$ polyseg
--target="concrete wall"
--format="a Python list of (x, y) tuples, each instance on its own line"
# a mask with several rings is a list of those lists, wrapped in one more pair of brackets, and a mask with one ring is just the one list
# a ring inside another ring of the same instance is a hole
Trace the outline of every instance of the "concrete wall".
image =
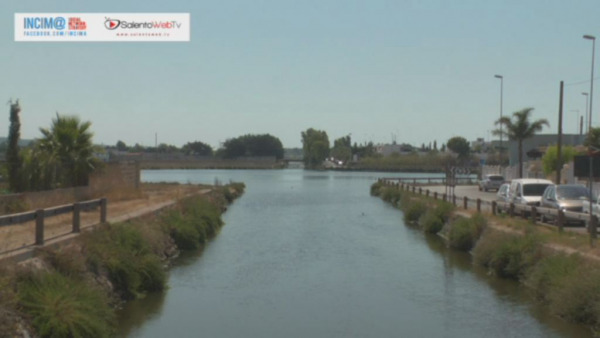
[(135, 197), (140, 195), (140, 164), (134, 161), (129, 162), (107, 163), (104, 168), (90, 176), (90, 184), (86, 186), (34, 192), (27, 192), (16, 194), (4, 195), (0, 195), (0, 213), (5, 214), (29, 210), (49, 207), (102, 197), (106, 197), (110, 200), (118, 200), (131, 197)]

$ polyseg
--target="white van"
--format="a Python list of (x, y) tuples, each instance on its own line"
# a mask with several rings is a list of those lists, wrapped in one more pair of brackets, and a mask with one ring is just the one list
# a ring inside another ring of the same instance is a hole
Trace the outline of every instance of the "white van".
[(508, 196), (509, 201), (515, 204), (523, 204), (533, 206), (539, 206), (541, 201), (542, 196), (546, 188), (554, 182), (544, 179), (512, 179), (509, 189)]

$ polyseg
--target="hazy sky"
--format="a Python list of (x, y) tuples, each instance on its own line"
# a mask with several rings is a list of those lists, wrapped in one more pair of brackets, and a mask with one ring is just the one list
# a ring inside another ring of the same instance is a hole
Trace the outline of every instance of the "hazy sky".
[[(577, 115), (585, 112), (585, 98), (580, 92), (589, 90), (592, 42), (581, 37), (585, 34), (600, 36), (600, 0), (579, 1), (551, 0), (528, 1), (430, 0), (402, 1), (324, 1), (247, 0), (241, 1), (134, 1), (116, 0), (90, 1), (1, 1), (0, 12), (4, 28), (0, 33), (0, 100), (20, 98), (22, 107), (22, 138), (40, 137), (39, 127), (48, 127), (55, 112), (77, 115), (92, 122), (96, 143), (115, 144), (119, 139), (129, 144), (153, 145), (156, 131), (160, 142), (180, 146), (189, 141), (199, 140), (217, 146), (226, 139), (248, 133), (270, 133), (280, 138), (285, 147), (301, 146), (300, 132), (310, 127), (326, 130), (331, 140), (351, 133), (353, 141), (390, 142), (394, 133), (398, 141), (418, 145), (435, 140), (440, 144), (453, 136), (463, 136), (470, 140), (488, 136), (500, 114), (500, 82), (493, 74), (504, 75), (504, 115), (525, 107), (534, 107), (534, 118), (547, 118), (552, 126), (544, 132), (557, 132), (559, 81), (565, 80), (564, 132), (575, 133)], [(51, 43), (13, 42), (13, 14), (17, 12), (189, 12), (192, 18), (191, 42), (166, 43), (114, 42), (90, 43)], [(600, 95), (594, 103), (593, 125), (600, 126)], [(8, 104), (0, 124), (0, 136), (8, 134)]]

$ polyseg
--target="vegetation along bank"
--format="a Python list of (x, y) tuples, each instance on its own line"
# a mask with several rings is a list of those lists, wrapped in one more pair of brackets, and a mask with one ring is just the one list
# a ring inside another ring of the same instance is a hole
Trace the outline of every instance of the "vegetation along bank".
[(529, 221), (489, 215), (476, 214), (466, 217), (458, 215), (450, 203), (396, 189), (376, 182), (371, 188), (371, 194), (379, 197), (403, 211), (406, 224), (418, 226), (427, 233), (439, 234), (446, 239), (449, 246), (455, 249), (470, 252), (475, 263), (487, 268), (490, 274), (503, 278), (509, 278), (517, 280), (528, 286), (535, 298), (547, 306), (552, 313), (566, 320), (587, 325), (597, 334), (600, 333), (600, 258), (595, 249), (589, 248), (588, 236), (571, 233), (560, 233), (553, 229), (533, 225)]
[(245, 187), (243, 183), (233, 183), (228, 185), (216, 187), (208, 194), (184, 198), (174, 208), (165, 209), (156, 215), (119, 224), (107, 224), (81, 235), (73, 243), (54, 249), (40, 249), (36, 258), (21, 265), (3, 263), (0, 272), (0, 337), (109, 337), (115, 335), (115, 310), (122, 302), (141, 297), (150, 292), (162, 292), (167, 284), (166, 268), (181, 250), (198, 250), (217, 234), (224, 224), (220, 216), (231, 202), (243, 193)]

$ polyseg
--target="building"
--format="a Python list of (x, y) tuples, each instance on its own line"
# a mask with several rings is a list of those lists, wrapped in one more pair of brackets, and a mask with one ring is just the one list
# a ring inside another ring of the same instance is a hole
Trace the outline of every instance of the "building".
[[(527, 153), (535, 149), (542, 147), (546, 147), (558, 144), (558, 134), (539, 134), (523, 141), (523, 161), (527, 161), (529, 159)], [(583, 143), (587, 135), (571, 134), (562, 134), (562, 145), (567, 146), (575, 146), (583, 144)], [(518, 165), (518, 141), (508, 141), (508, 145), (509, 165), (512, 166)]]

